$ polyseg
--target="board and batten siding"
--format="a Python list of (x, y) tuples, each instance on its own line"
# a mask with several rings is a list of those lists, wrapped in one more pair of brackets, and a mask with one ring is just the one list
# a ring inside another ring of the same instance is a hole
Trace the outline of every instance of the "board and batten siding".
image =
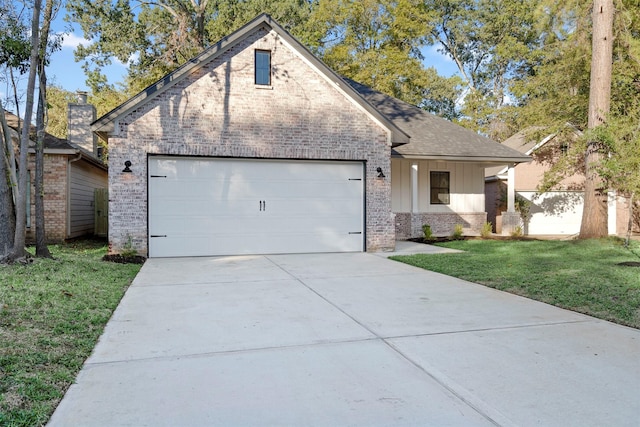
[[(429, 160), (392, 159), (392, 212), (412, 212), (411, 199), (412, 195), (411, 180), (411, 170), (413, 163), (418, 165), (418, 212), (425, 213), (442, 213), (457, 212), (464, 213), (485, 212), (484, 179), (484, 167), (475, 163), (435, 161)], [(446, 205), (430, 205), (430, 171), (450, 171), (450, 203)]]
[(94, 229), (95, 213), (94, 190), (98, 188), (108, 188), (108, 182), (107, 172), (85, 161), (81, 161), (70, 163), (69, 168), (69, 210), (70, 214), (69, 219), (68, 234), (67, 238), (71, 238), (93, 233)]

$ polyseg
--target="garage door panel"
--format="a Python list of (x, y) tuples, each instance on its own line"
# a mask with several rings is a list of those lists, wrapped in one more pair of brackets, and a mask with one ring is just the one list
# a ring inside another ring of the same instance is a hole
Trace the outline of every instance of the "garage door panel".
[(166, 237), (150, 237), (150, 256), (180, 256), (312, 252), (362, 251), (364, 244), (364, 207), (363, 162), (281, 161), (226, 159), (162, 158), (150, 157), (149, 162), (149, 235)]
[[(296, 233), (312, 232), (317, 234), (321, 234), (322, 230), (332, 230), (332, 232), (347, 235), (352, 232), (361, 232), (361, 224), (356, 221), (352, 221), (349, 217), (327, 217), (313, 216), (307, 217), (299, 216), (288, 218), (288, 223), (286, 236), (290, 236)], [(281, 234), (279, 231), (270, 232), (269, 230), (273, 230), (281, 223), (275, 219), (270, 219), (259, 219), (254, 223), (256, 232), (268, 235), (273, 235), (277, 236)]]
[(309, 198), (311, 194), (324, 199), (343, 198), (353, 198), (360, 199), (361, 195), (362, 181), (349, 181), (347, 178), (338, 180), (315, 180), (300, 182), (302, 181), (284, 181), (270, 182), (271, 185), (263, 192), (259, 193), (261, 197), (274, 198), (278, 199), (282, 197), (283, 192), (286, 192), (288, 199), (302, 199)]
[(534, 192), (518, 192), (519, 195), (532, 202), (530, 209), (531, 216), (528, 223), (525, 231), (531, 235), (539, 235), (550, 234), (567, 235), (579, 233), (581, 223), (584, 200), (583, 193), (576, 191), (558, 191), (554, 192), (549, 192), (538, 195)]
[(242, 215), (247, 216), (261, 215), (266, 218), (285, 215), (289, 217), (300, 216), (320, 216), (345, 217), (358, 215), (362, 213), (362, 208), (359, 200), (349, 199), (285, 200), (271, 200), (267, 199), (263, 201), (265, 210), (261, 213), (260, 200), (226, 200), (224, 204), (211, 199), (196, 200), (187, 198), (161, 198), (154, 205), (155, 212), (154, 217), (159, 218), (176, 215), (183, 219), (186, 213), (191, 217), (209, 216), (213, 213), (216, 217), (225, 215), (234, 216)]
[(269, 215), (273, 214), (288, 213), (292, 215), (302, 214), (307, 215), (319, 214), (338, 215), (359, 215), (362, 211), (361, 201), (358, 199), (333, 199), (319, 198), (312, 200), (265, 200), (266, 206), (266, 211)]
[[(347, 251), (356, 252), (362, 250), (361, 235), (341, 235), (337, 233), (327, 232), (322, 234), (310, 233), (301, 233), (286, 237), (280, 236), (263, 236), (259, 239), (254, 236), (245, 236), (233, 234), (219, 235), (214, 238), (199, 236), (189, 236), (189, 244), (185, 246), (184, 242), (185, 236), (176, 236), (164, 238), (152, 238), (152, 245), (157, 256), (170, 257), (214, 255), (243, 255), (265, 253), (275, 254), (282, 253), (292, 253), (291, 248), (294, 244), (298, 253), (307, 253), (316, 252), (319, 240), (329, 252), (343, 252)], [(242, 242), (248, 238), (252, 238), (252, 245), (247, 245)]]
[(154, 217), (160, 217), (168, 215), (178, 215), (183, 219), (185, 216), (194, 217), (202, 215), (211, 216), (211, 214), (218, 215), (238, 215), (242, 214), (246, 215), (259, 212), (259, 203), (258, 199), (249, 201), (245, 200), (229, 200), (222, 204), (215, 200), (202, 198), (201, 200), (187, 199), (167, 199), (161, 198), (154, 206), (155, 212)]

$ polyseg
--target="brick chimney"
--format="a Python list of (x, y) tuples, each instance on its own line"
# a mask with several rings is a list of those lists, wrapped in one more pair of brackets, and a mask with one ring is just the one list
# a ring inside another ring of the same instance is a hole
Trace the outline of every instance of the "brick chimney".
[(92, 122), (96, 120), (96, 110), (94, 106), (87, 103), (87, 92), (77, 91), (77, 103), (68, 103), (68, 122), (67, 140), (71, 143), (76, 144), (93, 155), (98, 159), (97, 138), (93, 133), (90, 126)]

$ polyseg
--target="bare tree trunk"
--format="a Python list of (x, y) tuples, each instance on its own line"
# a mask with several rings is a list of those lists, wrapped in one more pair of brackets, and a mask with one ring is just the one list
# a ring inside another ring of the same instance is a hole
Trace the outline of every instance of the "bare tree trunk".
[(627, 233), (625, 241), (625, 247), (629, 248), (633, 227), (634, 195), (636, 195), (632, 192), (629, 197), (628, 200), (629, 207), (628, 208), (628, 216), (629, 214), (627, 229)]
[[(12, 187), (12, 193), (14, 205), (15, 206), (17, 195), (18, 182), (16, 161), (15, 156), (15, 148), (12, 142), (8, 142), (7, 148), (8, 152), (9, 169)], [(21, 125), (20, 112), (17, 87), (12, 68), (9, 68), (9, 71), (11, 79), (11, 84), (13, 91), (16, 111), (16, 115), (18, 119), (17, 130), (18, 135), (21, 135)]]
[(47, 246), (46, 241), (44, 203), (44, 140), (46, 97), (46, 78), (43, 66), (40, 73), (39, 99), (37, 111), (36, 124), (37, 133), (35, 153), (35, 218), (36, 240), (36, 257), (53, 258)]
[(19, 167), (18, 188), (16, 202), (16, 226), (14, 237), (13, 247), (9, 256), (10, 261), (24, 257), (26, 252), (25, 248), (26, 238), (26, 205), (28, 162), (29, 131), (34, 101), (35, 84), (38, 61), (39, 41), (39, 24), (41, 5), (41, 0), (34, 0), (31, 33), (31, 43), (30, 68), (27, 87), (27, 96), (25, 110), (25, 115), (22, 128), (20, 144)]
[(12, 145), (10, 132), (6, 122), (3, 105), (0, 102), (0, 205), (0, 260), (6, 257), (13, 246), (13, 239), (15, 231), (15, 215), (12, 190), (11, 191), (10, 174), (8, 164), (7, 148), (12, 149)]
[[(593, 27), (591, 73), (589, 104), (588, 128), (593, 129), (604, 123), (610, 108), (610, 98), (612, 74), (613, 28), (614, 5), (612, 0), (594, 0), (592, 14)], [(586, 172), (584, 206), (579, 238), (596, 238), (608, 236), (607, 189), (603, 180), (599, 174), (598, 169), (604, 154), (600, 141), (592, 140), (588, 142), (585, 159)]]
[(36, 257), (53, 258), (47, 246), (46, 241), (44, 201), (44, 143), (47, 102), (47, 84), (45, 64), (47, 52), (47, 45), (48, 37), (53, 10), (53, 0), (46, 0), (42, 30), (40, 36), (40, 42), (38, 68), (39, 72), (39, 95), (36, 122), (36, 127), (37, 133), (35, 155), (35, 208), (36, 242)]

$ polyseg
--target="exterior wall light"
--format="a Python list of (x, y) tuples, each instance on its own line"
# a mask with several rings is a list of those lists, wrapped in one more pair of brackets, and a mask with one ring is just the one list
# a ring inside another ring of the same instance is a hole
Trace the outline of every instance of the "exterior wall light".
[(132, 165), (131, 161), (128, 160), (124, 162), (125, 167), (122, 172), (125, 173), (132, 173), (132, 169), (131, 171), (130, 166)]
[(383, 172), (381, 167), (378, 167), (376, 171), (378, 172), (378, 173), (377, 177), (380, 178), (385, 178), (385, 176)]

